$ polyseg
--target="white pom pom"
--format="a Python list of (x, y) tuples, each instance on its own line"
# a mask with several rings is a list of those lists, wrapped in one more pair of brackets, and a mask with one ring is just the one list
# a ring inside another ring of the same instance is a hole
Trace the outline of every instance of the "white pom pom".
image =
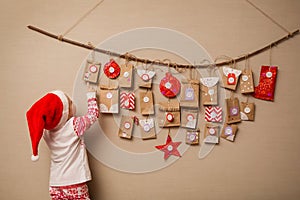
[(39, 155), (34, 156), (33, 154), (31, 157), (32, 162), (33, 161), (34, 162), (39, 160)]

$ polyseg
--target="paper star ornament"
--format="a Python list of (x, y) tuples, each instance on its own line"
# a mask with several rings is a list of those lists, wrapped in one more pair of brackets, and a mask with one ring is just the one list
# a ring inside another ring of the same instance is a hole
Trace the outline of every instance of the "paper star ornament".
[(164, 158), (165, 160), (169, 158), (172, 155), (176, 156), (181, 157), (180, 152), (177, 150), (178, 146), (182, 143), (180, 142), (173, 142), (171, 137), (169, 136), (171, 135), (168, 135), (166, 143), (163, 145), (159, 145), (154, 147), (164, 152)]

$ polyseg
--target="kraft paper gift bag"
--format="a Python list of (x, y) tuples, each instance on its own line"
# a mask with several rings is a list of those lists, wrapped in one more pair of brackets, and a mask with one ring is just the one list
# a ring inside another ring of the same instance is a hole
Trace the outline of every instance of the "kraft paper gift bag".
[(98, 82), (99, 75), (100, 73), (101, 63), (91, 62), (93, 61), (87, 61), (86, 64), (84, 72), (83, 80), (87, 82), (93, 83), (97, 84)]
[(221, 135), (221, 137), (229, 141), (234, 142), (236, 134), (238, 130), (238, 126), (235, 124), (227, 124), (225, 123), (222, 130)]
[(199, 135), (200, 131), (198, 130), (187, 130), (186, 135), (186, 144), (196, 145), (199, 144), (199, 140), (200, 136)]
[(183, 80), (181, 84), (180, 102), (180, 106), (183, 107), (198, 108), (199, 106), (199, 81), (197, 80)]
[(240, 82), (240, 90), (242, 94), (244, 94), (253, 93), (254, 91), (253, 74), (251, 69), (247, 69), (243, 70), (243, 71), (241, 75)]
[(139, 120), (140, 128), (141, 126), (141, 131), (142, 139), (155, 139), (156, 137), (155, 126), (154, 119), (152, 118), (145, 118), (147, 119), (143, 119)]
[(177, 101), (174, 101), (170, 102), (161, 102), (159, 107), (158, 120), (159, 127), (179, 127), (180, 125), (180, 107), (178, 102)]
[(226, 99), (226, 107), (227, 111), (226, 116), (226, 123), (230, 124), (233, 123), (237, 123), (241, 121), (240, 112), (240, 110), (239, 99), (235, 97), (230, 97), (232, 98)]
[(201, 96), (202, 104), (205, 105), (217, 105), (218, 103), (218, 86), (219, 78), (217, 77), (207, 77), (205, 78), (200, 78), (201, 86)]
[(196, 129), (198, 120), (198, 115), (199, 111), (194, 109), (195, 110), (186, 108), (181, 108), (181, 127), (193, 129)]
[(124, 109), (133, 110), (135, 109), (135, 94), (132, 92), (122, 91), (120, 94), (120, 107)]
[(120, 125), (119, 127), (119, 131), (118, 133), (119, 137), (129, 139), (133, 138), (132, 137), (133, 123), (133, 119), (129, 116), (125, 116), (123, 115), (121, 119)]
[(154, 77), (156, 73), (155, 71), (151, 69), (137, 68), (137, 76), (138, 74), (137, 82), (138, 86), (144, 88), (151, 88), (152, 86), (152, 80)]
[(223, 67), (222, 70), (222, 75), (223, 87), (232, 90), (236, 90), (237, 85), (239, 77), (242, 72), (241, 70), (236, 69), (229, 67)]
[(100, 88), (99, 93), (99, 104), (100, 112), (103, 113), (119, 113), (119, 89), (117, 88)]
[(139, 112), (143, 115), (150, 115), (154, 114), (154, 102), (153, 95), (152, 91), (148, 90), (146, 91), (140, 91), (139, 95), (140, 103), (140, 108), (141, 112)]
[(123, 88), (130, 88), (132, 87), (133, 79), (133, 65), (130, 63), (126, 63), (120, 66), (121, 70), (119, 78), (119, 86)]
[(218, 125), (210, 124), (206, 124), (204, 128), (204, 143), (214, 144), (218, 144), (219, 142), (219, 127)]
[(241, 102), (240, 109), (241, 107), (240, 115), (241, 113), (241, 120), (246, 121), (254, 121), (255, 115), (255, 104), (253, 103), (245, 102)]

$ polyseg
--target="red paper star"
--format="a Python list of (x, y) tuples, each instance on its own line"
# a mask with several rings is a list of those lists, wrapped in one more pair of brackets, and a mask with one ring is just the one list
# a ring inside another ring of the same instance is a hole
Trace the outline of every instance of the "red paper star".
[(164, 153), (164, 158), (165, 160), (169, 158), (170, 155), (172, 155), (176, 156), (181, 157), (181, 156), (178, 150), (177, 151), (177, 147), (182, 143), (180, 142), (173, 142), (171, 137), (170, 136), (169, 134), (167, 138), (166, 144), (157, 146), (154, 147), (164, 152), (165, 154)]

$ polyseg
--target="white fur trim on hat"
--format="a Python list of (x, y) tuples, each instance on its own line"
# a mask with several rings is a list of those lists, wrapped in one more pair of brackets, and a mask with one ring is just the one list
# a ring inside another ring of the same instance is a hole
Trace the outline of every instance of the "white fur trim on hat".
[(50, 92), (58, 96), (59, 97), (63, 104), (63, 111), (62, 116), (58, 124), (54, 129), (58, 129), (62, 127), (65, 122), (67, 121), (69, 113), (69, 104), (68, 99), (64, 93), (65, 92), (63, 92), (59, 90), (55, 90), (55, 91)]
[(31, 159), (34, 163), (35, 162), (39, 160), (39, 155), (34, 156), (33, 154), (31, 157)]

